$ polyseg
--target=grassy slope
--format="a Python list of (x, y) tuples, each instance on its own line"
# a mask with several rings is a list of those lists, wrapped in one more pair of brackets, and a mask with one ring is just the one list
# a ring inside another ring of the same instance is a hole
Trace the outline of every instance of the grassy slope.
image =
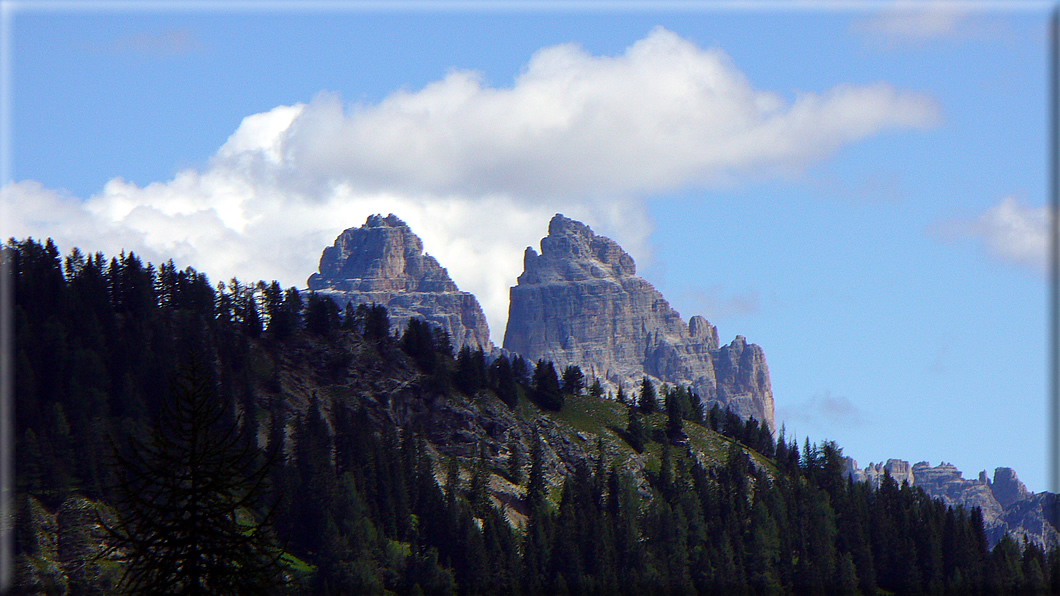
[[(517, 411), (522, 417), (544, 416), (561, 425), (572, 441), (583, 441), (588, 451), (595, 453), (598, 437), (602, 440), (609, 462), (619, 469), (630, 469), (642, 466), (650, 470), (657, 470), (664, 445), (658, 441), (649, 441), (643, 453), (638, 454), (620, 435), (627, 425), (627, 406), (616, 401), (594, 398), (588, 395), (574, 396), (567, 395), (562, 411), (550, 412), (540, 410), (527, 400), (521, 400)], [(720, 464), (725, 462), (731, 439), (702, 426), (685, 421), (684, 429), (689, 438), (688, 446), (704, 465)], [(650, 434), (659, 438), (663, 435), (667, 419), (664, 413), (657, 413), (641, 418)], [(770, 474), (776, 473), (775, 463), (752, 449), (743, 446), (744, 451)]]

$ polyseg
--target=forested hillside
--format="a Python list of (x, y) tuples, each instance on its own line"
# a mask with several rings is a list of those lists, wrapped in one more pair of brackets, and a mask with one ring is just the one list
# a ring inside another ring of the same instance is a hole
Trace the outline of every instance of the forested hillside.
[[(268, 283), (212, 283), (195, 270), (144, 264), (135, 255), (61, 254), (52, 242), (9, 241), (4, 251), (15, 277), (16, 568), (23, 593), (114, 593), (136, 585), (134, 570), (152, 567), (151, 555), (179, 559), (179, 551), (162, 537), (162, 554), (141, 554), (132, 544), (154, 532), (139, 512), (165, 502), (216, 504), (218, 514), (195, 527), (161, 507), (156, 514), (182, 528), (229, 528), (223, 539), (254, 541), (251, 549), (229, 562), (188, 579), (177, 564), (172, 571), (174, 593), (239, 591), (253, 570), (278, 593), (632, 593), (1060, 593), (1060, 555), (1004, 539), (988, 551), (980, 511), (948, 508), (919, 490), (885, 477), (879, 489), (844, 479), (842, 450), (832, 442), (796, 442), (728, 412), (704, 409), (693, 390), (644, 383), (609, 401), (582, 371), (504, 354), (494, 359), (467, 347), (455, 355), (445, 334), (414, 318), (400, 337), (390, 335), (386, 309), (377, 306), (337, 305), (329, 299)], [(178, 482), (135, 458), (180, 457), (193, 443), (217, 461), (189, 464), (189, 470), (230, 470), (219, 484)]]

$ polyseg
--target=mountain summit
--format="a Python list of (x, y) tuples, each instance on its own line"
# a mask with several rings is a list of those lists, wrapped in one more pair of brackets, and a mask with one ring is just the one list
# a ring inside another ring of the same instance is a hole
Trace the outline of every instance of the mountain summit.
[(483, 349), (488, 353), (492, 349), (487, 321), (475, 296), (460, 290), (434, 257), (424, 253), (421, 239), (414, 234), (407, 224), (391, 213), (385, 218), (380, 215), (370, 215), (362, 227), (345, 229), (336, 239), (333, 245), (324, 249), (319, 264), (319, 272), (310, 275), (307, 283), (308, 289), (332, 298), (339, 306), (376, 303), (386, 306), (389, 312), (392, 332), (403, 331), (410, 318), (423, 318), (447, 331), (456, 350), (466, 346)]
[(524, 253), (524, 271), (510, 291), (509, 316), (504, 339), (504, 348), (528, 358), (551, 360), (560, 368), (574, 363), (586, 373), (631, 391), (644, 375), (662, 382), (692, 386), (709, 407), (713, 401), (744, 417), (752, 416), (774, 428), (773, 398), (763, 350), (739, 335), (728, 345), (719, 348), (717, 329), (701, 316), (692, 317), (687, 324), (651, 284), (637, 275), (634, 260), (613, 240), (595, 234), (588, 226), (557, 213), (550, 222), (547, 236), (540, 241), (541, 254), (529, 246)]

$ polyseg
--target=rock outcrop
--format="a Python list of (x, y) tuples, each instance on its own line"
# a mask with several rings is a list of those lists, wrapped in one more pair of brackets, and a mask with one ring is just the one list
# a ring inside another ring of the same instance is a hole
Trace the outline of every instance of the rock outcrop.
[(1043, 548), (1060, 546), (1060, 530), (1049, 522), (1058, 505), (1057, 495), (1046, 492), (1034, 494), (1029, 492), (1011, 468), (996, 468), (992, 482), (985, 471), (981, 472), (976, 480), (964, 479), (962, 474), (954, 465), (944, 462), (932, 467), (928, 462), (920, 462), (910, 467), (907, 461), (890, 459), (886, 464), (871, 464), (863, 469), (858, 469), (856, 460), (846, 458), (847, 475), (857, 481), (866, 481), (878, 487), (885, 469), (900, 485), (904, 479), (911, 485), (922, 489), (933, 498), (941, 499), (948, 506), (962, 506), (969, 511), (976, 507), (981, 508), (988, 544), (992, 548), (1007, 532), (1021, 544), (1024, 539)]
[(18, 494), (17, 499), (16, 532), (21, 548), (14, 560), (14, 573), (17, 587), (16, 594), (116, 593), (124, 565), (124, 555), (119, 551), (108, 551), (113, 545), (99, 520), (114, 525), (114, 511), (100, 503), (78, 496), (72, 496), (62, 503), (55, 512), (50, 512), (33, 496)]
[(333, 246), (325, 248), (319, 263), (319, 271), (308, 278), (308, 289), (331, 298), (342, 308), (348, 303), (355, 305), (376, 303), (388, 307), (392, 332), (402, 332), (410, 318), (423, 318), (447, 331), (456, 351), (465, 346), (484, 349), (488, 354), (492, 349), (487, 321), (477, 300), (472, 294), (460, 290), (434, 258), (424, 253), (422, 242), (403, 221), (391, 214), (385, 218), (379, 215), (369, 216), (363, 227), (346, 229), (337, 237)]
[(612, 387), (624, 386), (629, 392), (645, 375), (658, 382), (692, 386), (708, 406), (716, 402), (744, 417), (752, 416), (774, 428), (772, 392), (763, 350), (739, 336), (727, 346), (720, 347), (716, 328), (701, 316), (692, 317), (687, 324), (651, 284), (637, 275), (634, 260), (613, 240), (595, 234), (588, 226), (558, 214), (550, 221), (548, 235), (540, 241), (541, 254), (529, 247), (524, 254), (524, 271), (510, 292), (509, 314), (503, 348), (532, 360), (552, 360), (560, 370), (571, 363)]
[(995, 469), (993, 482), (991, 485), (992, 493), (995, 498), (1002, 507), (1008, 507), (1018, 501), (1025, 500), (1032, 496), (1029, 492), (1024, 484), (1018, 479), (1014, 470), (1010, 468), (1002, 467)]
[(889, 475), (900, 486), (903, 482), (914, 485), (914, 477), (909, 463), (902, 460), (890, 459), (885, 463), (870, 463), (865, 469), (858, 469), (856, 460), (848, 457), (846, 461), (846, 474), (856, 481), (869, 482), (874, 488), (879, 488), (881, 481), (885, 474)]

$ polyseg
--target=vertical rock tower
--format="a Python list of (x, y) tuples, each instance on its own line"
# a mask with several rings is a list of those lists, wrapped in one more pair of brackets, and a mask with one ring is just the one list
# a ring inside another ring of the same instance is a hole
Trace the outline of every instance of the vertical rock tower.
[(380, 215), (369, 216), (363, 227), (346, 229), (337, 237), (333, 245), (324, 249), (319, 264), (319, 272), (312, 274), (307, 283), (308, 289), (331, 298), (342, 308), (347, 304), (382, 304), (388, 308), (392, 333), (403, 331), (409, 319), (415, 317), (422, 318), (448, 332), (456, 351), (465, 346), (480, 348), (489, 353), (492, 349), (487, 321), (477, 300), (472, 294), (460, 290), (434, 258), (424, 253), (422, 242), (402, 220), (391, 214), (384, 218)]
[(524, 271), (510, 291), (509, 317), (504, 338), (504, 348), (530, 359), (552, 360), (560, 369), (570, 364), (578, 365), (586, 375), (596, 376), (614, 386), (623, 385), (629, 393), (645, 374), (660, 382), (692, 386), (709, 406), (714, 401), (744, 417), (752, 416), (774, 428), (773, 398), (763, 350), (739, 335), (729, 344), (720, 348), (716, 328), (701, 316), (694, 316), (687, 324), (650, 283), (636, 275), (635, 261), (613, 240), (595, 234), (588, 226), (558, 214), (551, 219), (547, 236), (540, 241), (541, 254), (528, 247), (524, 255)]

